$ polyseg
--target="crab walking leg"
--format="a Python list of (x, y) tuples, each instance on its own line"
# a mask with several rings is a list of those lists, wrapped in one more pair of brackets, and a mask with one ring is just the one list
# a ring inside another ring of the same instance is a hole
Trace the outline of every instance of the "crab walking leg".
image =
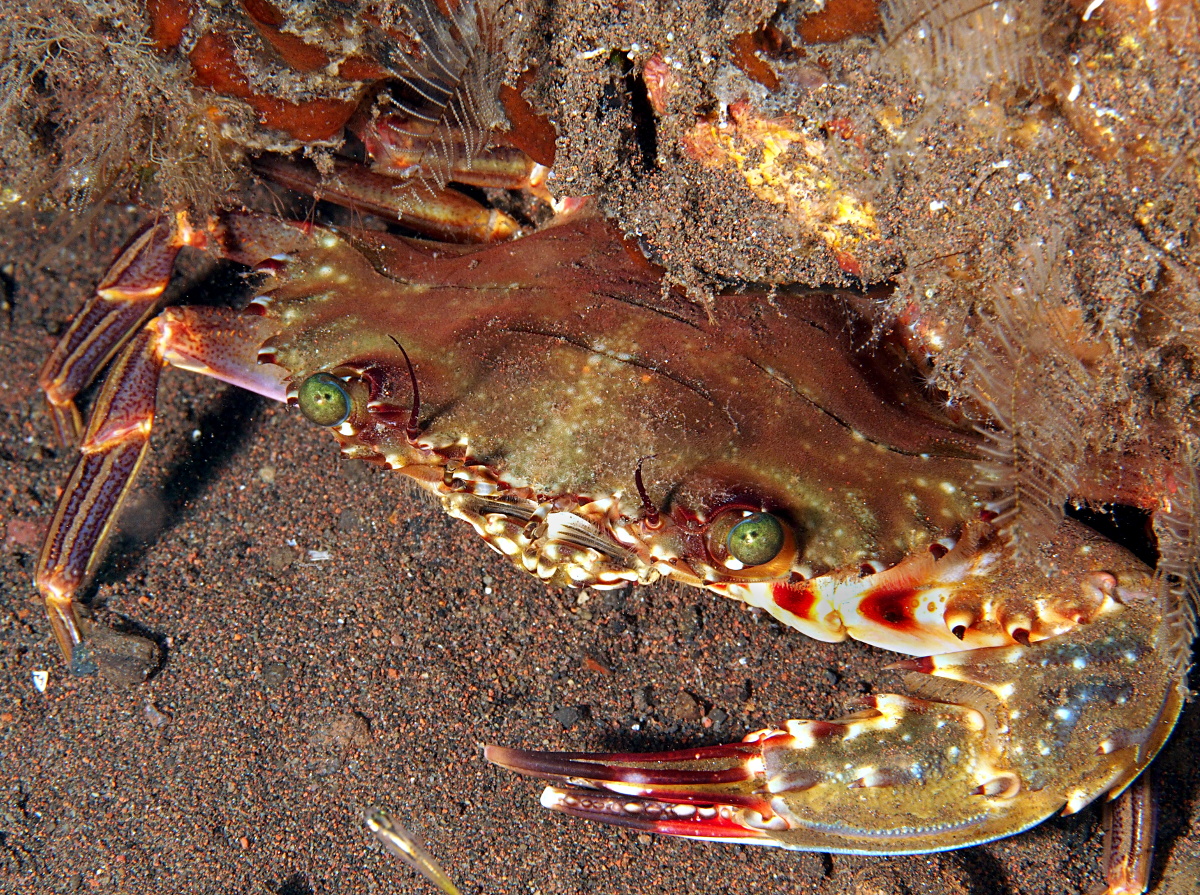
[(170, 309), (149, 322), (125, 346), (107, 375), (79, 450), (79, 457), (60, 499), (37, 565), (35, 584), (43, 598), (52, 628), (68, 663), (83, 638), (75, 598), (95, 570), (106, 537), (144, 459), (152, 430), (159, 373), (165, 363), (204, 373), (281, 401), (285, 396), (282, 373), (277, 367), (257, 364), (256, 349), (273, 330), (265, 320), (214, 307)]
[(73, 319), (39, 372), (38, 381), (46, 396), (59, 441), (64, 445), (77, 443), (82, 429), (82, 419), (74, 399), (122, 346), (154, 312), (171, 276), (177, 254), (183, 246), (203, 247), (206, 243), (206, 234), (192, 228), (182, 214), (173, 221), (160, 221), (139, 232), (120, 253), (82, 309)]
[(503, 211), (487, 208), (465, 194), (449, 188), (439, 188), (424, 183), (407, 185), (393, 177), (367, 170), (347, 162), (334, 161), (333, 177), (323, 177), (311, 163), (270, 156), (254, 161), (254, 170), (276, 183), (301, 193), (321, 196), (344, 206), (372, 213), (400, 223), (427, 236), (451, 242), (467, 243), (504, 241), (514, 236), (519, 228), (517, 221)]
[[(1186, 695), (1187, 641), (1181, 646), (1176, 594), (1127, 552), (1068, 520), (1050, 546), (1062, 563), (1056, 577), (1072, 580), (1103, 570), (1114, 582), (1089, 621), (1041, 642), (969, 650), (897, 662), (914, 696), (881, 694), (867, 700), (862, 710), (833, 721), (788, 721), (783, 728), (760, 731), (735, 744), (659, 754), (535, 753), (489, 746), (485, 756), (506, 768), (556, 781), (542, 796), (543, 805), (569, 814), (671, 835), (759, 843), (793, 849), (872, 854), (921, 853), (964, 847), (1023, 831), (1058, 811), (1075, 812), (1103, 794), (1119, 793), (1144, 769), (1170, 733)], [(993, 593), (1027, 590), (1041, 573), (1033, 570), (988, 582)]]
[[(480, 151), (470, 152), (462, 130), (452, 128), (447, 135), (440, 135), (434, 125), (414, 117), (391, 114), (374, 118), (359, 129), (358, 136), (363, 142), (373, 170), (396, 177), (411, 177), (413, 173), (427, 167), (430, 160), (448, 155), (450, 159), (448, 179), (479, 187), (529, 191), (549, 201), (549, 194), (545, 187), (550, 171), (547, 166), (536, 162), (519, 149), (501, 144), (491, 145)], [(439, 145), (444, 140), (450, 144), (447, 152)]]
[(1105, 888), (1097, 890), (1093, 895), (1142, 895), (1149, 887), (1156, 828), (1154, 773), (1152, 768), (1137, 779), (1115, 799), (1105, 805), (1104, 818), (1105, 833), (1104, 852)]

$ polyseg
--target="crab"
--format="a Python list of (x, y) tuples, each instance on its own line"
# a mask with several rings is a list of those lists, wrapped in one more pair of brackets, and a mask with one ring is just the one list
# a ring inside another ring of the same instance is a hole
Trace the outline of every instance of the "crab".
[[(77, 667), (88, 660), (87, 634), (75, 601), (148, 445), (159, 368), (168, 365), (203, 373), (289, 403), (336, 439), (346, 455), (398, 471), (431, 493), (449, 515), (469, 522), (491, 547), (550, 584), (607, 589), (670, 579), (747, 603), (822, 641), (852, 638), (901, 653), (911, 695), (878, 694), (851, 716), (831, 721), (793, 721), (735, 744), (650, 755), (540, 754), (489, 746), (493, 763), (554, 780), (542, 803), (568, 813), (668, 834), (867, 854), (937, 851), (989, 841), (1127, 789), (1166, 741), (1185, 698), (1193, 622), (1180, 579), (1187, 576), (1186, 536), (1190, 494), (1183, 478), (1160, 510), (1164, 552), (1182, 562), (1157, 575), (1124, 549), (1068, 518), (1026, 561), (1019, 561), (997, 510), (1004, 496), (978, 480), (989, 440), (926, 399), (901, 349), (886, 338), (869, 354), (856, 349), (874, 326), (871, 298), (848, 294), (729, 295), (709, 315), (684, 297), (663, 291), (659, 274), (585, 202), (530, 236), (480, 247), (457, 249), (371, 230), (296, 223), (242, 211), (223, 212), (200, 231), (183, 218), (151, 228), (130, 244), (46, 365), (44, 382), (87, 381), (102, 355), (92, 345), (123, 343), (106, 376), (42, 552), (36, 579), (65, 658)], [(177, 246), (214, 244), (264, 278), (246, 310), (174, 306), (149, 319), (126, 298), (160, 292)], [(74, 420), (72, 396), (50, 387), (58, 419)], [(93, 323), (113, 306), (126, 315), (113, 325)]]
[[(233, 51), (216, 35), (198, 42), (192, 62), (205, 87), (244, 102), (299, 143), (314, 144), (350, 123), (375, 171), (345, 157), (323, 158), (322, 168), (267, 152), (252, 163), (263, 178), (392, 217), (434, 241), (224, 208), (201, 220), (181, 211), (146, 228), (126, 247), (47, 361), (41, 377), (60, 436), (82, 444), (40, 556), (35, 580), (63, 655), (76, 672), (89, 667), (94, 634), (76, 599), (96, 569), (105, 537), (148, 449), (159, 370), (166, 365), (203, 373), (297, 407), (313, 425), (329, 430), (347, 456), (396, 470), (430, 493), (446, 513), (471, 525), (490, 547), (553, 586), (620, 588), (668, 579), (739, 601), (821, 641), (855, 639), (902, 654), (909, 695), (878, 694), (852, 715), (829, 721), (791, 721), (736, 743), (648, 755), (530, 752), (492, 745), (485, 754), (498, 765), (552, 780), (542, 804), (566, 813), (658, 833), (810, 850), (881, 854), (925, 853), (990, 841), (1124, 791), (1109, 871), (1113, 893), (1143, 884), (1150, 825), (1145, 792), (1131, 787), (1168, 737), (1185, 699), (1192, 636), (1194, 457), (1186, 451), (1157, 468), (1160, 491), (1132, 495), (1155, 518), (1162, 561), (1157, 571), (1088, 527), (1065, 517), (1034, 543), (1017, 543), (1020, 518), (1001, 479), (985, 475), (1006, 435), (1005, 394), (979, 390), (966, 417), (943, 404), (922, 385), (911, 342), (867, 291), (742, 290), (704, 308), (689, 300), (586, 202), (556, 203), (554, 219), (526, 234), (516, 220), (419, 178), (419, 199), (398, 204), (393, 188), (427, 159), (404, 143), (432, 137), (419, 115), (354, 121), (359, 96), (286, 108), (229, 74)], [(207, 248), (258, 273), (257, 294), (244, 310), (157, 306), (180, 248)], [(440, 177), (542, 193), (546, 170), (518, 152), (493, 152), (501, 179), (486, 179), (480, 149), (462, 132)], [(1127, 502), (1116, 457), (1101, 457), (1081, 501)], [(293, 66), (305, 52), (276, 25), (255, 14), (255, 25)], [(85, 430), (75, 396), (111, 360)], [(164, 51), (179, 45), (172, 32), (155, 36)]]

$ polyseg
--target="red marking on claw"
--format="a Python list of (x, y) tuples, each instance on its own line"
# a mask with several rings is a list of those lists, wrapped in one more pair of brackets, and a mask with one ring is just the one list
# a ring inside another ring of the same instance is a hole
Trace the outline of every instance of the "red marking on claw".
[(776, 604), (786, 611), (802, 619), (814, 620), (811, 613), (817, 599), (816, 591), (809, 582), (780, 582), (772, 585), (771, 589), (772, 597)]
[(920, 632), (920, 625), (915, 618), (920, 596), (910, 587), (902, 587), (869, 593), (860, 603), (859, 612), (866, 619), (874, 623), (899, 631)]

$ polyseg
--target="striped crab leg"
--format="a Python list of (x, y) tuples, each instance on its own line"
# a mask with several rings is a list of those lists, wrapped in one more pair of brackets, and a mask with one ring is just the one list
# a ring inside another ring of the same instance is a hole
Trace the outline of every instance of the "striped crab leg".
[(537, 753), (491, 746), (485, 757), (511, 770), (552, 780), (541, 798), (544, 806), (572, 815), (669, 835), (766, 844), (792, 849), (873, 854), (925, 853), (962, 847), (1021, 832), (1057, 811), (1076, 812), (1104, 793), (1119, 793), (1145, 768), (1169, 733), (1185, 698), (1186, 645), (1180, 646), (1180, 616), (1170, 590), (1127, 552), (1068, 519), (1049, 548), (1061, 563), (1049, 581), (1039, 571), (1014, 569), (984, 576), (993, 595), (1040, 592), (1044, 600), (1072, 603), (1094, 586), (1098, 569), (1110, 579), (1093, 614), (1067, 633), (1035, 641), (946, 653), (898, 662), (913, 695), (881, 694), (866, 700), (861, 710), (835, 721), (788, 721), (782, 728), (753, 732), (740, 743), (653, 754)]
[(79, 455), (58, 505), (40, 555), (34, 582), (44, 599), (51, 626), (68, 663), (84, 638), (75, 598), (94, 573), (110, 528), (129, 492), (147, 451), (153, 426), (159, 371), (166, 365), (199, 371), (280, 401), (286, 397), (278, 368), (258, 365), (254, 353), (269, 331), (253, 320), (221, 308), (171, 308), (151, 320), (130, 339), (114, 363), (98, 397), (90, 422), (79, 447)]
[(185, 216), (181, 214), (173, 221), (161, 220), (141, 230), (122, 250), (44, 363), (37, 380), (45, 394), (60, 444), (70, 445), (78, 442), (84, 422), (74, 400), (140, 326), (152, 316), (171, 277), (179, 250), (185, 246), (205, 247), (207, 234), (192, 227)]
[(514, 237), (519, 231), (518, 221), (502, 211), (486, 207), (463, 193), (414, 181), (409, 187), (420, 183), (420, 188), (403, 189), (404, 183), (393, 176), (368, 170), (351, 162), (334, 160), (331, 175), (322, 175), (312, 163), (274, 156), (267, 156), (255, 161), (255, 170), (277, 184), (301, 193), (318, 195), (338, 204), (393, 220), (423, 235), (457, 243), (483, 243), (503, 241)]
[(416, 170), (426, 174), (437, 173), (424, 171), (432, 160), (449, 155), (450, 167), (444, 175), (450, 180), (480, 187), (526, 191), (550, 201), (546, 185), (551, 168), (535, 161), (520, 149), (501, 143), (480, 148), (470, 147), (461, 131), (451, 131), (443, 136), (432, 124), (411, 116), (390, 114), (377, 117), (355, 129), (356, 134), (363, 142), (373, 170), (396, 177), (410, 177)]
[(209, 233), (157, 225), (140, 233), (120, 257), (81, 315), (64, 336), (42, 375), (54, 385), (46, 390), (62, 434), (70, 436), (78, 414), (73, 398), (116, 351), (78, 448), (78, 458), (58, 504), (39, 558), (34, 580), (60, 647), (69, 664), (85, 638), (76, 598), (95, 571), (111, 526), (135, 479), (148, 448), (153, 425), (159, 373), (165, 364), (203, 373), (280, 401), (285, 395), (281, 369), (259, 364), (255, 352), (272, 330), (264, 320), (223, 308), (172, 308), (148, 319), (169, 278), (175, 255), (183, 245), (202, 245), (215, 234), (229, 247), (225, 253), (239, 261), (263, 262), (302, 232), (282, 224), (267, 228), (259, 217), (229, 215)]

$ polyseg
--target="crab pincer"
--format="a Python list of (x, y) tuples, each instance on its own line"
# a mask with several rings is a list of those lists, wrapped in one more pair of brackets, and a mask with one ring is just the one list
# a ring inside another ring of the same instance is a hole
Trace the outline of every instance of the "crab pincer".
[(880, 694), (867, 698), (854, 713), (831, 721), (789, 721), (780, 729), (757, 730), (738, 743), (648, 754), (540, 753), (489, 746), (484, 756), (504, 768), (553, 781), (542, 794), (543, 806), (574, 816), (673, 836), (755, 843), (799, 850), (885, 854), (934, 852), (985, 842), (1025, 830), (1056, 812), (1074, 813), (1102, 795), (1118, 795), (1148, 765), (1172, 727), (1187, 694), (1182, 675), (1188, 664), (1177, 594), (1127, 551), (1068, 519), (1048, 547), (1060, 560), (1060, 569), (1048, 579), (1038, 570), (986, 564), (981, 589), (991, 603), (1015, 593), (1031, 596), (1044, 614), (1056, 614), (1098, 595), (1088, 615), (1065, 633), (1034, 640), (929, 655), (896, 663), (913, 695)]

